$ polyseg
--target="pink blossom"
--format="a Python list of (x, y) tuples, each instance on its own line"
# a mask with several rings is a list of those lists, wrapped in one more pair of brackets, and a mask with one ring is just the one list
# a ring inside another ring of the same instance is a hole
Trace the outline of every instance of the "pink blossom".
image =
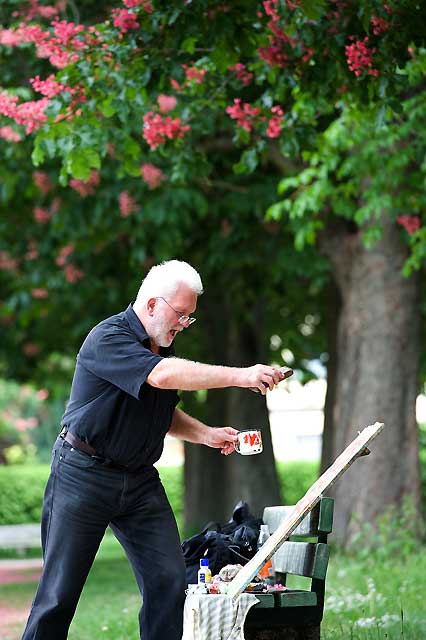
[(387, 31), (389, 25), (388, 24), (384, 19), (376, 16), (372, 16), (371, 21), (371, 22), (373, 29), (373, 34), (375, 35), (379, 35), (384, 32)]
[(261, 59), (262, 59), (270, 66), (284, 67), (288, 65), (289, 61), (289, 56), (283, 51), (280, 43), (276, 40), (272, 39), (271, 45), (264, 47), (258, 49), (257, 51)]
[(180, 118), (172, 118), (169, 116), (162, 116), (159, 114), (155, 114), (152, 112), (147, 112), (144, 117), (144, 123), (143, 136), (151, 149), (155, 149), (166, 141), (166, 139), (183, 138), (184, 134), (189, 130), (189, 125), (182, 125)]
[(47, 389), (41, 388), (43, 389), (38, 390), (36, 394), (38, 400), (42, 401), (46, 400), (49, 396), (49, 392)]
[(64, 272), (66, 280), (70, 283), (73, 284), (77, 282), (82, 279), (85, 275), (83, 271), (79, 270), (75, 265), (71, 264), (67, 264), (64, 268)]
[(45, 110), (49, 104), (49, 98), (43, 98), (36, 101), (30, 101), (19, 104), (16, 111), (15, 118), (14, 118), (17, 123), (25, 126), (26, 133), (28, 134), (38, 129), (48, 119)]
[(137, 204), (127, 191), (124, 191), (119, 194), (119, 199), (118, 197), (119, 203), (120, 213), (121, 217), (126, 218), (137, 210)]
[(154, 9), (153, 8), (151, 2), (151, 0), (123, 0), (123, 4), (128, 8), (140, 7), (148, 13), (152, 13)]
[(37, 243), (33, 240), (28, 241), (28, 247), (27, 251), (25, 255), (25, 259), (29, 261), (37, 258), (39, 254), (38, 253)]
[(16, 30), (10, 29), (0, 29), (0, 45), (13, 47), (21, 44), (22, 40), (20, 34)]
[(54, 198), (50, 206), (50, 211), (51, 217), (59, 211), (61, 204), (61, 199), (57, 197), (55, 198)]
[(356, 41), (352, 36), (351, 39), (355, 41), (350, 45), (346, 45), (345, 50), (349, 69), (354, 72), (356, 76), (360, 76), (363, 72), (367, 72), (369, 75), (378, 76), (378, 70), (372, 67), (372, 57), (376, 50), (375, 48), (368, 48), (369, 39), (367, 35), (363, 40)]
[(51, 182), (47, 173), (42, 171), (35, 171), (32, 175), (34, 183), (44, 196), (53, 188), (53, 187)]
[(35, 25), (27, 25), (22, 22), (16, 30), (1, 31), (1, 39), (12, 46), (24, 43), (30, 42), (35, 44), (37, 57), (42, 58), (48, 58), (51, 64), (58, 68), (62, 68), (69, 64), (78, 60), (80, 51), (87, 49), (88, 45), (84, 38), (78, 37), (84, 31), (84, 27), (64, 20), (60, 21), (57, 19), (52, 22), (54, 29), (54, 34), (42, 30), (41, 26)]
[(14, 258), (12, 258), (8, 252), (4, 251), (0, 251), (0, 270), (5, 271), (11, 271), (15, 270), (18, 266), (18, 260)]
[(277, 11), (276, 6), (278, 6), (278, 0), (264, 0), (263, 5), (266, 15), (268, 15), (271, 17), (272, 21), (277, 22), (279, 21), (279, 17)]
[(48, 290), (43, 288), (35, 288), (31, 290), (31, 294), (33, 298), (38, 299), (44, 299), (48, 297), (49, 295)]
[(71, 244), (65, 246), (61, 248), (55, 260), (56, 264), (61, 267), (65, 265), (68, 257), (74, 252), (74, 246), (75, 245)]
[(76, 25), (72, 22), (68, 22), (65, 20), (60, 21), (55, 19), (52, 23), (57, 41), (59, 43), (66, 46), (71, 45), (74, 47), (78, 47), (85, 48), (85, 44), (80, 41), (76, 40), (76, 36), (84, 31), (84, 27), (81, 25)]
[(37, 16), (48, 19), (53, 17), (59, 13), (65, 11), (65, 1), (60, 1), (53, 5), (45, 5), (43, 6), (39, 5), (37, 0), (29, 0), (29, 7), (26, 7), (18, 11), (14, 12), (13, 16), (21, 16), (28, 21), (33, 20)]
[(140, 25), (137, 21), (137, 16), (126, 9), (112, 9), (113, 18), (113, 22), (114, 26), (118, 28), (123, 33), (125, 33), (131, 29), (138, 29)]
[(146, 183), (149, 187), (152, 190), (160, 186), (161, 182), (165, 179), (163, 172), (159, 168), (154, 165), (149, 163), (141, 164), (141, 174), (142, 178)]
[(18, 100), (18, 96), (11, 96), (4, 92), (0, 94), (0, 114), (14, 119), (16, 111), (16, 107)]
[(47, 222), (51, 219), (51, 215), (49, 211), (41, 207), (35, 207), (33, 212), (34, 214), (34, 218), (39, 224), (43, 224)]
[(188, 81), (194, 82), (200, 84), (203, 82), (206, 71), (205, 69), (200, 69), (194, 66), (189, 66), (185, 64), (182, 64), (186, 76)]
[(159, 105), (160, 112), (165, 113), (166, 113), (173, 110), (176, 106), (177, 101), (175, 97), (162, 94), (160, 94), (157, 99), (157, 101)]
[(266, 135), (271, 138), (276, 138), (280, 136), (281, 130), (281, 126), (284, 114), (284, 113), (281, 107), (277, 105), (271, 108), (271, 113), (273, 114), (269, 121), (267, 130)]
[(234, 99), (234, 105), (226, 107), (226, 113), (233, 119), (237, 120), (237, 125), (243, 128), (249, 132), (252, 130), (253, 122), (254, 118), (261, 113), (260, 109), (256, 107), (252, 107), (249, 103), (244, 103), (241, 107), (241, 99), (238, 98)]
[(0, 113), (15, 120), (16, 124), (24, 125), (28, 134), (42, 126), (40, 125), (47, 121), (47, 117), (44, 112), (49, 103), (48, 97), (37, 101), (29, 101), (18, 104), (18, 96), (10, 96), (3, 92), (0, 96)]
[[(17, 430), (22, 432), (37, 427), (39, 423), (38, 419), (36, 417), (30, 416), (32, 417), (24, 418), (16, 418), (14, 422), (14, 425)], [(28, 355), (30, 354), (25, 354)]]
[(397, 223), (404, 227), (409, 234), (411, 235), (420, 229), (421, 223), (419, 216), (404, 215), (397, 218)]
[(43, 95), (48, 98), (52, 98), (58, 94), (65, 90), (72, 90), (54, 79), (56, 78), (52, 73), (46, 80), (42, 81), (38, 75), (34, 78), (30, 79), (30, 83), (35, 91)]
[(40, 347), (35, 344), (30, 342), (31, 343), (28, 343), (24, 344), (22, 349), (25, 355), (29, 357), (35, 357), (40, 351)]
[(92, 195), (96, 192), (96, 188), (100, 182), (100, 175), (99, 171), (92, 170), (87, 181), (82, 181), (84, 180), (74, 178), (70, 180), (70, 185), (73, 189), (79, 193), (81, 197), (86, 197)]
[(18, 142), (21, 140), (21, 136), (11, 127), (6, 125), (7, 126), (4, 126), (0, 127), (0, 138), (2, 138), (10, 142)]
[(175, 79), (171, 78), (170, 79), (170, 83), (172, 87), (176, 92), (180, 93), (183, 89), (183, 85), (180, 85)]
[(251, 82), (253, 78), (253, 74), (248, 72), (244, 64), (240, 63), (228, 67), (229, 71), (235, 72), (237, 78), (244, 86), (248, 86)]

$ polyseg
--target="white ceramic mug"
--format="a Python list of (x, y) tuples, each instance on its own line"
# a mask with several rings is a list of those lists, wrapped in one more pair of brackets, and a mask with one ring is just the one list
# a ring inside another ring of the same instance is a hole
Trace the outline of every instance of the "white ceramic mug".
[(235, 449), (239, 454), (244, 455), (252, 455), (261, 453), (263, 449), (261, 433), (260, 429), (246, 429), (238, 432), (238, 440), (235, 445)]

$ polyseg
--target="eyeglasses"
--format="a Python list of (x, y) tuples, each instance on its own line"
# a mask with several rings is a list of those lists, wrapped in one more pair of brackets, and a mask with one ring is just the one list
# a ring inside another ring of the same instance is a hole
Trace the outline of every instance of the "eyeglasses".
[(178, 320), (179, 324), (180, 324), (185, 327), (188, 327), (196, 321), (196, 318), (181, 314), (181, 312), (175, 309), (162, 297), (157, 297), (157, 299), (161, 299), (179, 316)]

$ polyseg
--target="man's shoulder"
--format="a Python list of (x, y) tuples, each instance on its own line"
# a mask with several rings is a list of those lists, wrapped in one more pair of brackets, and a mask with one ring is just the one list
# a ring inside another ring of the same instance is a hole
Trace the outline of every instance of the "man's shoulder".
[(99, 341), (105, 338), (120, 334), (125, 335), (131, 335), (132, 334), (126, 318), (125, 312), (120, 312), (101, 321), (93, 327), (87, 336), (82, 346)]

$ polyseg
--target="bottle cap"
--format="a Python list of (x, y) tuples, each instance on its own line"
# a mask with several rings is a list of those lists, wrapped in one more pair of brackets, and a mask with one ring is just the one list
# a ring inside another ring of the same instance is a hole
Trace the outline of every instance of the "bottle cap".
[(209, 560), (206, 558), (200, 560), (200, 567), (208, 567), (209, 565)]

